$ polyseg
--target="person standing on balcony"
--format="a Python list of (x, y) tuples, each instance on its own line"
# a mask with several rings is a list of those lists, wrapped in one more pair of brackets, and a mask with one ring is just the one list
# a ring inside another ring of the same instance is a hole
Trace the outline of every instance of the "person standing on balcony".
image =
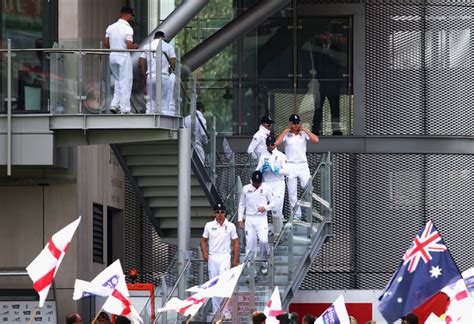
[(161, 31), (157, 31), (152, 42), (146, 45), (145, 48), (149, 52), (144, 52), (140, 55), (139, 64), (140, 71), (142, 74), (147, 76), (147, 87), (151, 88), (151, 103), (146, 108), (146, 114), (154, 114), (158, 112), (156, 105), (156, 89), (157, 75), (156, 71), (157, 65), (156, 58), (159, 54), (151, 51), (156, 50), (161, 41), (162, 54), (161, 57), (161, 102), (161, 113), (167, 115), (173, 115), (176, 113), (170, 109), (170, 104), (173, 97), (173, 83), (170, 77), (170, 73), (174, 70), (176, 62), (176, 55), (173, 47), (165, 41), (165, 34)]
[(274, 123), (272, 119), (268, 116), (263, 116), (261, 119), (259, 129), (254, 135), (252, 140), (248, 147), (247, 152), (249, 154), (255, 159), (259, 159), (261, 154), (266, 151), (266, 138), (270, 135), (273, 123)]
[[(260, 257), (266, 261), (268, 254), (268, 227), (267, 212), (275, 207), (275, 200), (271, 188), (262, 182), (263, 176), (262, 172), (257, 170), (252, 173), (251, 182), (243, 187), (239, 202), (238, 213), (238, 223), (240, 228), (244, 228), (244, 214), (245, 216), (246, 254), (257, 251), (257, 239), (260, 244)], [(265, 263), (261, 269), (263, 274), (267, 274), (267, 267)]]
[[(289, 166), (287, 186), (290, 206), (292, 211), (294, 210), (297, 200), (297, 192), (298, 180), (303, 188), (306, 186), (311, 176), (308, 165), (306, 153), (308, 140), (315, 144), (319, 143), (319, 137), (301, 125), (301, 121), (299, 115), (293, 113), (289, 118), (289, 127), (283, 130), (283, 131), (278, 137), (275, 143), (277, 145), (284, 143), (284, 147), (285, 153), (288, 159)], [(301, 209), (299, 205), (294, 215), (295, 220), (301, 220)]]
[[(114, 93), (110, 109), (112, 113), (130, 114), (131, 110), (130, 99), (133, 81), (133, 70), (130, 52), (111, 52), (109, 61), (112, 78), (112, 83), (114, 86)], [(134, 15), (133, 8), (126, 6), (121, 8), (121, 15), (117, 22), (108, 26), (105, 36), (104, 44), (104, 48), (125, 50), (128, 49), (137, 49), (138, 45), (133, 42), (133, 29), (130, 24)]]
[[(196, 102), (196, 117), (194, 133), (195, 141), (195, 148), (201, 160), (204, 165), (205, 159), (204, 146), (208, 144), (207, 125), (206, 118), (202, 115), (205, 111), (204, 105), (200, 102)], [(190, 114), (184, 118), (184, 128), (191, 128), (192, 119)]]
[(285, 192), (285, 177), (287, 174), (287, 157), (277, 149), (275, 144), (276, 138), (271, 135), (267, 137), (266, 142), (267, 150), (261, 154), (257, 168), (257, 170), (261, 171), (263, 175), (263, 182), (271, 188), (275, 199), (275, 206), (272, 212), (274, 236), (278, 238), (283, 226), (283, 207)]
[[(239, 248), (238, 237), (235, 225), (226, 219), (226, 210), (223, 204), (219, 203), (214, 206), (214, 213), (215, 219), (205, 225), (204, 231), (201, 242), (201, 246), (203, 258), (208, 264), (209, 278), (213, 278), (230, 269), (231, 263), (231, 246), (232, 244), (233, 259), (232, 266), (234, 267), (239, 264)], [(222, 298), (212, 298), (213, 312), (217, 312), (221, 304)], [(224, 311), (224, 316), (228, 317), (226, 311)]]

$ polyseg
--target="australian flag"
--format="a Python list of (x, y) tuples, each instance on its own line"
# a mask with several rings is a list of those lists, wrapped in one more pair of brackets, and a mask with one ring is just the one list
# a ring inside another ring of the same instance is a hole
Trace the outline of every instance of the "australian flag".
[(380, 303), (378, 307), (380, 312), (388, 322), (393, 322), (399, 320), (402, 316), (407, 314), (422, 304), (439, 291), (446, 286), (462, 278), (459, 270), (436, 228), (432, 222), (428, 221), (424, 228), (422, 228), (412, 244), (405, 254), (399, 267), (392, 277), (383, 294), (379, 297)]

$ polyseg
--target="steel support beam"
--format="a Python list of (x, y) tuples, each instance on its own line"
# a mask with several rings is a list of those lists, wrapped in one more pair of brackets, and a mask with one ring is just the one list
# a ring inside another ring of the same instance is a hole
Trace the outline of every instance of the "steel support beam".
[(164, 32), (167, 39), (171, 39), (191, 21), (209, 2), (209, 0), (183, 0), (181, 4), (171, 13), (169, 14), (167, 18), (144, 39), (142, 43), (145, 44), (152, 41), (154, 38), (154, 34), (159, 30)]
[[(158, 31), (164, 31), (167, 40), (171, 39), (191, 21), (209, 2), (209, 0), (183, 0), (181, 4), (171, 13), (168, 16), (161, 24), (157, 27), (144, 39), (140, 43), (140, 49), (142, 49), (145, 44), (151, 43), (153, 41), (155, 33)], [(134, 62), (134, 68), (136, 68), (140, 54), (139, 52), (133, 52), (132, 55), (132, 62)]]
[[(178, 243), (179, 265), (179, 273), (182, 272), (189, 257), (191, 232), (191, 150), (191, 128), (181, 128), (178, 132), (178, 206)], [(183, 280), (178, 287), (178, 293), (180, 298), (184, 297), (185, 282)]]
[(183, 67), (188, 67), (184, 70), (193, 71), (205, 63), (228, 46), (241, 36), (257, 26), (273, 14), (288, 4), (291, 0), (262, 0), (255, 6), (249, 9), (226, 25), (182, 57), (182, 63)]

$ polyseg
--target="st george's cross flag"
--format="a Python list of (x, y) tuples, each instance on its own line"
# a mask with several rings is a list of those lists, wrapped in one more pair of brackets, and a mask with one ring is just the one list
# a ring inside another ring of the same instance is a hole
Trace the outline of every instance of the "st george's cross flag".
[(123, 276), (123, 270), (119, 259), (118, 259), (100, 273), (90, 282), (78, 279), (75, 280), (73, 299), (76, 300), (92, 295), (104, 297), (108, 297), (112, 291), (117, 285), (121, 276)]
[(54, 278), (69, 246), (76, 230), (82, 218), (80, 217), (53, 235), (39, 255), (28, 265), (26, 269), (29, 276), (33, 282), (33, 287), (39, 296), (39, 307), (42, 308), (46, 299)]
[(280, 295), (279, 291), (278, 286), (276, 286), (270, 298), (267, 303), (263, 312), (266, 317), (267, 317), (266, 322), (267, 323), (277, 323), (281, 322), (275, 318), (279, 315), (284, 313), (283, 309), (282, 308)]
[(213, 278), (204, 284), (199, 286), (194, 286), (186, 290), (193, 292), (198, 292), (207, 298), (214, 297), (230, 298), (238, 281), (243, 270), (244, 264), (240, 264), (223, 272), (217, 276)]
[(343, 295), (340, 295), (332, 305), (323, 312), (319, 318), (318, 317), (314, 324), (350, 324), (350, 320), (344, 300)]
[(443, 289), (443, 292), (447, 294), (450, 298), (448, 306), (445, 312), (445, 317), (446, 323), (474, 323), (474, 299), (471, 295), (466, 285), (466, 278), (463, 272), (463, 279), (459, 280), (453, 284), (448, 286)]
[(103, 310), (112, 314), (123, 316), (127, 317), (133, 324), (143, 323), (142, 319), (131, 303), (129, 293), (126, 284), (125, 280), (125, 276), (122, 274), (119, 279), (117, 284), (110, 294), (106, 301), (102, 307)]
[(179, 313), (184, 316), (189, 316), (193, 317), (199, 310), (203, 306), (206, 301), (207, 297), (203, 295), (201, 291), (183, 300), (175, 297), (170, 299), (162, 308), (158, 309), (158, 312), (175, 311)]
[(388, 322), (393, 322), (399, 320), (402, 316), (407, 314), (425, 302), (444, 287), (462, 278), (459, 270), (432, 221), (428, 221), (426, 225), (422, 228), (405, 254), (399, 267), (392, 277), (383, 293), (379, 298), (380, 302), (378, 308), (380, 312)]

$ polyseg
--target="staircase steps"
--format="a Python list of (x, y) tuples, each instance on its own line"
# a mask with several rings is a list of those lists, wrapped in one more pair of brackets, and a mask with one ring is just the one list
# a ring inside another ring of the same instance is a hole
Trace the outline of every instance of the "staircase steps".
[[(118, 145), (121, 157), (139, 189), (151, 213), (157, 221), (161, 237), (171, 243), (176, 243), (172, 240), (177, 237), (178, 217), (178, 140), (167, 140), (163, 141), (140, 143), (130, 143)], [(191, 184), (191, 237), (200, 239), (205, 223), (213, 219), (213, 211), (207, 195), (196, 176), (192, 173)]]

